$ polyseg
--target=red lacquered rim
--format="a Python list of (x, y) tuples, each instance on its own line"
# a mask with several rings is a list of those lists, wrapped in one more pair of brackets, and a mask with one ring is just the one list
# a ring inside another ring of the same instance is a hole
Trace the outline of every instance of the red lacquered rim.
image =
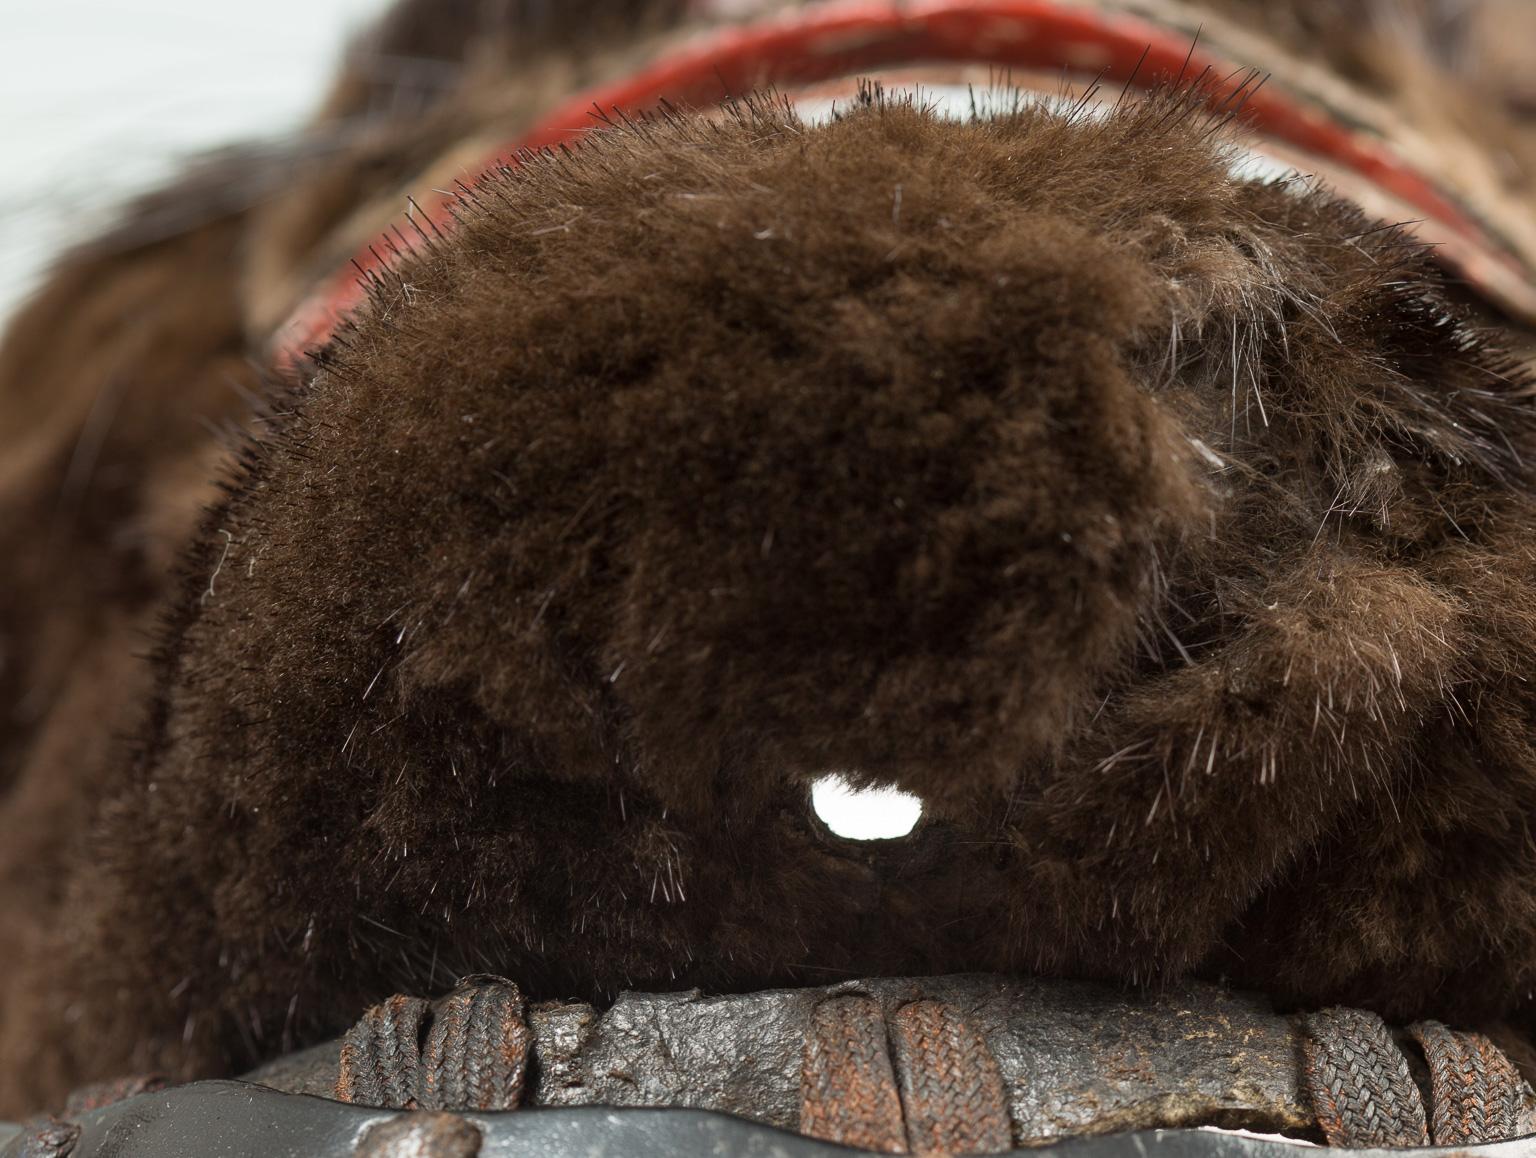
[[(1151, 86), (1180, 78), (1238, 75), (1246, 71), (1192, 43), (1188, 35), (1127, 14), (1061, 6), (1056, 0), (833, 0), (816, 6), (791, 8), (755, 23), (708, 32), (640, 72), (572, 99), (484, 162), (482, 172), (515, 162), (518, 154), (571, 141), (594, 128), (594, 114), (641, 113), (668, 103), (686, 106), (708, 105), (761, 88), (812, 84), (895, 66), (944, 63), (1101, 74), (1107, 81)], [(1245, 120), (1260, 134), (1326, 160), (1359, 176), (1454, 234), (1483, 257), (1484, 269), (1503, 269), (1498, 278), (1530, 287), (1531, 273), (1489, 229), (1383, 141), (1345, 123), (1328, 110), (1278, 86), (1249, 85), (1242, 93)], [(386, 247), (370, 246), (299, 308), (274, 341), (279, 365), (300, 364), (307, 353), (327, 343), (336, 328), (367, 296), (368, 276), (411, 238), (397, 230)], [(450, 196), (423, 208), (421, 226), (447, 234), (453, 227)], [(1210, 91), (1213, 106), (1231, 99), (1230, 92)]]

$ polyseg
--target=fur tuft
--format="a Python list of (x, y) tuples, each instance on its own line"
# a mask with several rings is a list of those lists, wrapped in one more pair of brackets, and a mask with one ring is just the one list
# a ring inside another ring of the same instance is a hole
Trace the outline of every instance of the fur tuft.
[[(214, 211), (191, 185), (166, 195), (198, 228), (75, 257), (30, 317), (55, 346), (13, 335), (0, 362), (6, 407), (31, 433), (0, 471), (0, 544), (26, 563), (5, 576), (0, 691), (23, 708), (0, 721), (0, 873), (20, 930), (0, 1001), (0, 1067), (11, 1104), (43, 1103), (71, 1083), (138, 1069), (206, 1077), (323, 1038), (388, 992), (440, 990), (464, 972), (507, 973), (535, 997), (609, 996), (622, 987), (745, 988), (864, 974), (1020, 969), (1150, 984), (1191, 972), (1263, 987), (1283, 1000), (1529, 1030), (1536, 971), (1536, 851), (1526, 831), (1536, 792), (1536, 700), (1523, 680), (1536, 661), (1536, 384), (1409, 237), (1303, 185), (1235, 181), (1224, 127), (1189, 92), (1123, 100), (1104, 118), (1003, 101), (1004, 115), (957, 124), (873, 89), (830, 124), (807, 125), (771, 96), (611, 123), (583, 147), (525, 159), (463, 191), (459, 228), (373, 276), (369, 303), (301, 385), (262, 383), (240, 354), (341, 221), (489, 113), (462, 91), (370, 133), (276, 203)], [(830, 770), (920, 793), (928, 816), (909, 841), (863, 848), (833, 839), (809, 818), (807, 783)], [(254, 418), (224, 492), (193, 535), (218, 448), (203, 428)], [(409, 31), (424, 9), (407, 4), (383, 30), (465, 66), (473, 30)], [(166, 616), (147, 672), (125, 643), (158, 611)], [(188, 539), (174, 591), (162, 578)]]

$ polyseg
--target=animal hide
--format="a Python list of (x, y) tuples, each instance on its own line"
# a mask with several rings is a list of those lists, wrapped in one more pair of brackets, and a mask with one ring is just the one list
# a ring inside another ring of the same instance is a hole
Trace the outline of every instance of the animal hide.
[[(605, 1000), (626, 987), (739, 989), (874, 974), (999, 970), (1157, 985), (1189, 975), (1243, 984), (1298, 1007), (1340, 1002), (1520, 1035), (1536, 1028), (1536, 692), (1536, 412), (1530, 331), (1443, 269), (1421, 242), (1319, 186), (1234, 176), (1240, 126), (1210, 112), (1203, 82), (1108, 101), (1102, 115), (1033, 101), (960, 121), (872, 87), (835, 119), (807, 122), (770, 93), (707, 112), (615, 121), (582, 145), (491, 172), (460, 200), (458, 227), (391, 262), (352, 324), (302, 370), (272, 359), (272, 338), (306, 296), (419, 197), (574, 93), (627, 72), (709, 17), (691, 8), (405, 0), (354, 49), (317, 121), (298, 143), (224, 153), (133, 209), (114, 232), (65, 257), (0, 347), (0, 873), (9, 937), (0, 977), (0, 1110), (35, 1109), (82, 1082), (139, 1070), (212, 1077), (333, 1034), (389, 992), (441, 992), (462, 972), (505, 973), (535, 996)], [(1510, 221), (1529, 220), (1536, 149), (1522, 62), (1492, 55), (1500, 5), (1157, 1), (1134, 5), (1247, 46), (1255, 68), (1324, 70), (1337, 90), (1386, 109)], [(832, 837), (809, 814), (808, 784), (829, 770), (922, 796), (924, 823), (906, 840), (859, 846)]]

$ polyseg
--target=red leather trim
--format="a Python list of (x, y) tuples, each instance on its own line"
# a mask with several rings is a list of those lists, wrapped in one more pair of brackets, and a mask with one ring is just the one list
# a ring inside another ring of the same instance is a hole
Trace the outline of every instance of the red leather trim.
[[(481, 171), (516, 162), (519, 153), (568, 142), (594, 127), (594, 115), (644, 112), (667, 102), (684, 106), (707, 105), (766, 86), (786, 88), (902, 65), (957, 63), (1102, 74), (1106, 81), (1147, 85), (1204, 75), (1232, 82), (1208, 86), (1217, 111), (1241, 104), (1245, 120), (1260, 134), (1326, 159), (1367, 179), (1528, 282), (1530, 274), (1487, 229), (1383, 141), (1341, 123), (1325, 109), (1279, 87), (1254, 83), (1259, 74), (1213, 55), (1185, 35), (1134, 16), (1042, 0), (833, 0), (789, 9), (754, 23), (714, 30), (622, 81), (591, 90), (562, 106), (486, 161)], [(372, 246), (300, 308), (275, 339), (279, 363), (292, 363), (328, 340), (336, 325), (366, 297), (366, 274), (380, 265), (380, 247)], [(437, 229), (447, 233), (454, 226), (447, 197), (423, 211)]]

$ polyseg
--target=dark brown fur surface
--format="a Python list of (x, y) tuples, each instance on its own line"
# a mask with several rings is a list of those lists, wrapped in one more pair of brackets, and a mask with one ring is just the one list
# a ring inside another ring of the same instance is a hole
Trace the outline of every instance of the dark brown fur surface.
[[(71, 1082), (137, 1068), (213, 1073), (333, 1031), (385, 992), (441, 989), (458, 973), (491, 968), (542, 996), (606, 995), (623, 986), (745, 987), (878, 971), (1037, 970), (1145, 983), (1197, 971), (1310, 1005), (1346, 1000), (1404, 1017), (1521, 1021), (1536, 972), (1535, 772), (1536, 559), (1532, 382), (1407, 238), (1320, 194), (1230, 180), (1222, 140), (1189, 97), (1168, 94), (1098, 121), (1026, 109), (991, 122), (955, 124), (879, 99), (812, 128), (771, 102), (619, 129), (479, 187), (453, 240), (396, 270), (314, 380), (291, 398), (269, 385), (244, 462), (191, 548), (157, 648), (152, 693), (125, 640), (151, 613), (218, 451), (194, 421), (240, 417), (252, 404), (215, 382), (246, 369), (229, 246), (250, 223), (238, 212), (124, 258), (83, 259), (32, 314), (54, 345), (11, 340), (5, 406), (26, 419), (36, 462), (0, 491), (25, 559), (5, 597), (8, 697), (42, 705), (4, 725), (8, 776), (6, 889), (25, 900), (24, 950), (6, 969), (0, 1038), (6, 1104), (42, 1102)], [(832, 840), (808, 818), (807, 781), (834, 769), (922, 794), (930, 817), (911, 841), (870, 851)], [(63, 301), (87, 297), (109, 321), (60, 346)], [(83, 476), (97, 524), (61, 523), (53, 502)], [(89, 415), (120, 365), (131, 388), (98, 438)], [(130, 340), (111, 329), (146, 283), (156, 304)], [(118, 725), (136, 736), (128, 757), (109, 741)], [(46, 372), (68, 404), (40, 401)], [(62, 534), (61, 556), (27, 549)]]

